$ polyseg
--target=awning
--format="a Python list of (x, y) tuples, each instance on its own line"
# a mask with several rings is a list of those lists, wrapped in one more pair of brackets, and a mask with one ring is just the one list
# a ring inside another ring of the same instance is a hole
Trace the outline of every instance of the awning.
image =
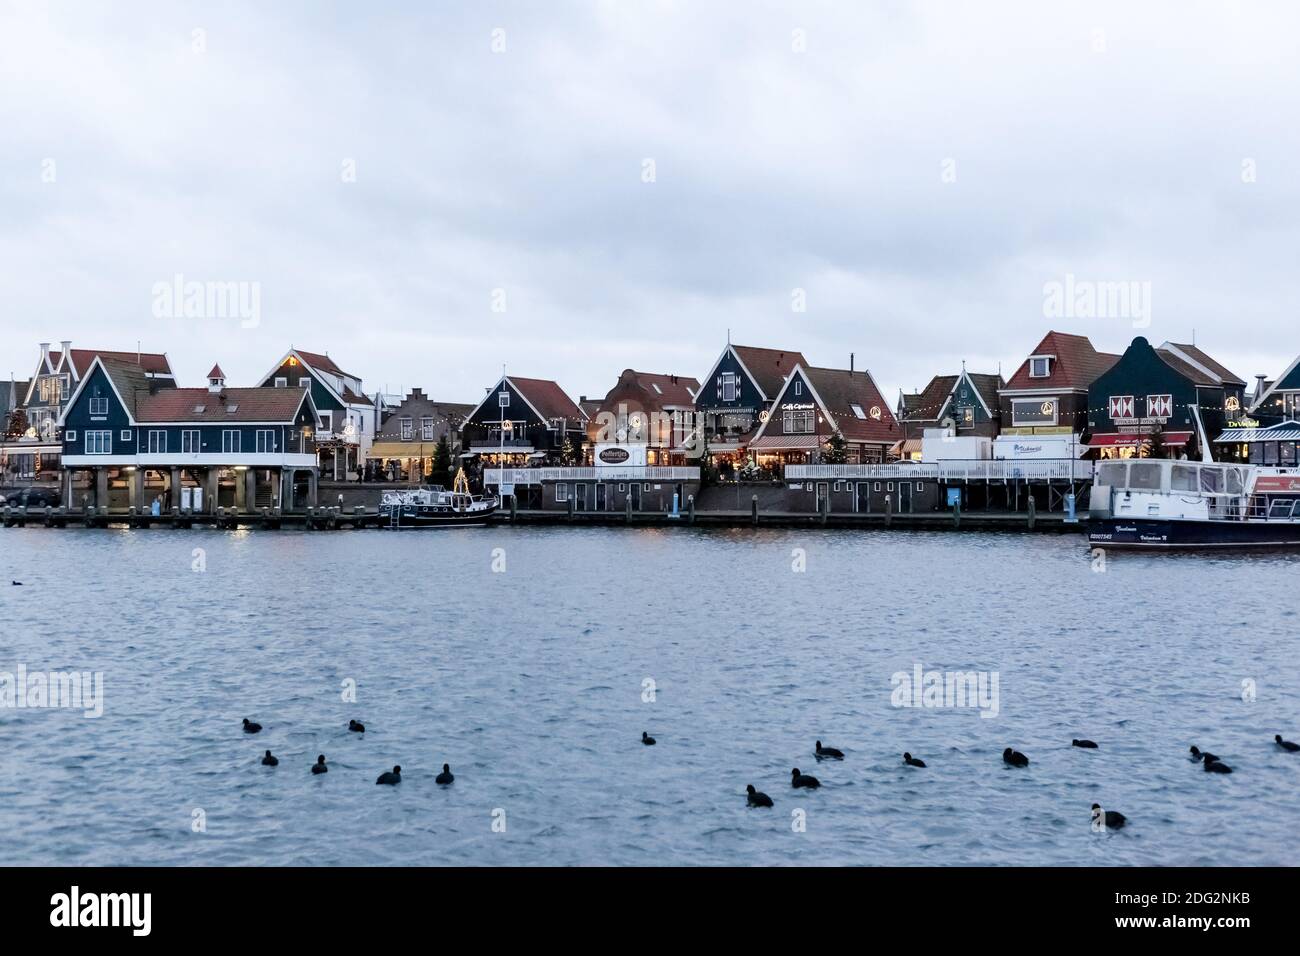
[[(1105, 447), (1135, 447), (1143, 443), (1151, 442), (1156, 438), (1156, 434), (1114, 433), (1092, 434), (1086, 446), (1090, 448)], [(1163, 432), (1158, 434), (1160, 441), (1166, 446), (1174, 447), (1186, 445), (1192, 437), (1193, 432)]]
[(1264, 428), (1256, 427), (1227, 429), (1216, 439), (1216, 443), (1251, 443), (1273, 441), (1300, 441), (1300, 423), (1293, 421), (1289, 421)]
[(901, 446), (896, 454), (907, 455), (915, 453), (920, 453), (922, 450), (922, 439), (908, 439), (896, 444)]
[(762, 436), (748, 445), (751, 450), (767, 450), (771, 451), (786, 450), (815, 450), (821, 447), (821, 441), (816, 435), (793, 435), (791, 436)]
[(399, 442), (377, 442), (372, 445), (367, 455), (368, 458), (396, 459), (401, 458), (419, 458), (432, 457), (436, 451), (437, 443), (423, 442)]

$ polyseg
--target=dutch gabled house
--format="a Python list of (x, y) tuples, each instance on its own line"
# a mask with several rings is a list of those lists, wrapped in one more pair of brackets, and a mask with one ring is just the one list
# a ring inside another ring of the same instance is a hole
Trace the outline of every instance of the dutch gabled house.
[(1118, 361), (1094, 381), (1090, 389), (1088, 447), (1100, 457), (1186, 457), (1198, 460), (1214, 449), (1214, 443), (1229, 421), (1241, 413), (1246, 383), (1194, 345), (1167, 343), (1156, 349), (1142, 336), (1136, 337)]
[(892, 450), (895, 457), (911, 460), (920, 460), (922, 455), (922, 440), (926, 429), (949, 429), (954, 435), (994, 439), (1001, 431), (1001, 410), (998, 393), (1006, 385), (999, 374), (971, 373), (964, 368), (958, 375), (940, 375), (933, 378), (923, 391), (909, 395), (899, 395), (900, 423), (903, 430), (903, 441)]
[(788, 375), (798, 365), (808, 366), (808, 362), (800, 352), (736, 345), (728, 343), (710, 372), (702, 379), (696, 409), (708, 456), (714, 465), (743, 463), (748, 456), (749, 444), (782, 388)]
[(5, 439), (0, 451), (6, 477), (22, 480), (39, 480), (44, 477), (57, 478), (60, 468), (61, 441), (58, 432), (58, 421), (72, 394), (88, 372), (93, 360), (98, 356), (135, 364), (152, 384), (159, 388), (174, 387), (175, 379), (167, 356), (161, 353), (131, 352), (72, 348), (71, 340), (64, 340), (59, 350), (51, 352), (50, 343), (41, 343), (38, 364), (25, 389), (15, 398), (27, 421), (27, 429), (23, 435)]
[(626, 369), (589, 418), (588, 439), (593, 449), (593, 463), (597, 468), (606, 463), (650, 466), (697, 465), (703, 447), (695, 421), (695, 403), (701, 387), (696, 379), (677, 375), (648, 373)]
[(375, 401), (364, 394), (361, 378), (343, 370), (329, 355), (292, 348), (259, 383), (260, 387), (309, 388), (321, 422), (316, 444), (322, 477), (345, 480), (355, 477), (358, 468), (364, 464), (379, 426), (379, 412)]
[(999, 391), (1000, 433), (995, 445), (995, 457), (1006, 458), (1033, 457), (1074, 458), (1083, 453), (1082, 435), (1088, 427), (1089, 390), (1092, 383), (1118, 361), (1119, 355), (1097, 351), (1086, 336), (1050, 331)]
[(502, 377), (471, 410), (464, 425), (462, 458), (476, 461), (479, 466), (525, 467), (532, 465), (581, 464), (585, 458), (587, 416), (555, 381), (511, 376)]
[[(61, 414), (65, 504), (78, 508), (84, 499), (95, 507), (148, 509), (156, 499), (165, 510), (185, 506), (211, 513), (220, 505), (248, 512), (258, 507), (292, 509), (314, 503), (317, 469), (314, 434), (320, 425), (310, 392), (303, 389), (228, 388), (218, 365), (211, 370), (207, 388), (163, 388), (135, 363), (97, 355)], [(85, 495), (77, 494), (79, 476), (89, 474)], [(199, 489), (197, 506), (193, 489)]]
[(779, 472), (783, 465), (828, 463), (857, 464), (884, 463), (889, 452), (901, 439), (901, 429), (869, 372), (815, 367), (796, 364), (774, 399), (770, 413), (749, 442), (749, 447), (760, 467)]
[(458, 457), (461, 453), (462, 427), (473, 407), (467, 404), (432, 401), (418, 388), (414, 388), (399, 404), (387, 411), (380, 429), (370, 449), (368, 460), (368, 477), (372, 480), (382, 480), (424, 482), (433, 472), (434, 458), (440, 441), (445, 439), (452, 459), (451, 468), (454, 477)]

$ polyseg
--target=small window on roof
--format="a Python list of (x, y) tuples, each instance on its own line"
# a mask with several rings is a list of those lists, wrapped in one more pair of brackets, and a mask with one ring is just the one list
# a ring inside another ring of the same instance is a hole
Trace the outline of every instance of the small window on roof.
[(656, 383), (652, 383), (652, 386), (656, 392), (658, 394), (662, 395), (663, 393), (661, 387)]
[(227, 406), (227, 412), (232, 414), (237, 412), (239, 405), (233, 403), (228, 405)]
[(194, 414), (202, 414), (206, 410), (206, 406), (202, 404), (194, 405)]
[(859, 419), (864, 419), (867, 417), (863, 408), (859, 405), (854, 403), (850, 405), (850, 407), (854, 415)]
[(1041, 378), (1050, 377), (1051, 356), (1034, 356), (1030, 358), (1030, 377)]

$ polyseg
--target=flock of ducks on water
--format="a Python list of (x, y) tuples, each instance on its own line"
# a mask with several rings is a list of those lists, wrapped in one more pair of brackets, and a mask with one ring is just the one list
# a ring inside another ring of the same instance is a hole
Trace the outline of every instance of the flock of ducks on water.
[[(1201, 750), (1193, 744), (1190, 750), (1193, 761), (1202, 763), (1206, 772), (1228, 774), (1234, 772), (1215, 755)], [(1093, 823), (1103, 822), (1106, 829), (1120, 829), (1127, 823), (1127, 817), (1118, 811), (1104, 810), (1095, 802), (1091, 808)], [(791, 786), (795, 789), (818, 789), (822, 784), (817, 778), (803, 773), (796, 767), (791, 770)], [(751, 807), (774, 807), (772, 797), (747, 784), (747, 804)], [(1022, 768), (1029, 766), (1029, 758), (1024, 754), (1009, 747), (1002, 752), (1003, 762), (1012, 767)], [(814, 756), (820, 761), (825, 759), (842, 760), (845, 756), (839, 749), (824, 746), (819, 739), (815, 744)], [(1285, 740), (1279, 734), (1275, 734), (1274, 741), (1280, 749), (1289, 752), (1300, 752), (1300, 744)], [(905, 751), (902, 756), (905, 765), (917, 768), (926, 768), (926, 763)], [(1072, 739), (1071, 746), (1084, 749), (1100, 749), (1096, 742), (1085, 739)], [(643, 743), (656, 743), (643, 732)]]
[[(1189, 748), (1192, 760), (1201, 763), (1206, 772), (1228, 774), (1234, 772), (1215, 755), (1193, 745)], [(1104, 816), (1104, 826), (1109, 829), (1120, 829), (1127, 823), (1127, 817), (1118, 811), (1104, 810), (1095, 802), (1091, 808), (1093, 822), (1100, 822)], [(796, 789), (819, 789), (821, 781), (796, 767), (791, 770), (791, 788)], [(749, 783), (746, 788), (748, 807), (774, 807), (772, 798)], [(817, 760), (844, 760), (844, 752), (816, 740), (814, 754)], [(1022, 768), (1029, 766), (1029, 757), (1007, 746), (1002, 753), (1003, 762), (1012, 767)], [(376, 781), (376, 785), (395, 785), (401, 783), (401, 766), (396, 764), (391, 770), (380, 774)], [(1287, 752), (1300, 752), (1300, 744), (1285, 740), (1278, 733), (1273, 738), (1278, 747)], [(449, 786), (455, 779), (448, 764), (444, 763), (442, 772), (435, 779), (436, 784)], [(904, 751), (902, 758), (906, 766), (923, 769), (928, 765), (923, 761)], [(1071, 746), (1084, 749), (1100, 749), (1096, 742), (1086, 739), (1072, 739)], [(311, 768), (311, 773), (320, 775), (329, 771), (323, 753)], [(244, 733), (255, 734), (262, 730), (262, 725), (243, 718)], [(267, 766), (278, 766), (279, 761), (268, 748), (260, 762)], [(348, 731), (365, 734), (366, 726), (355, 720), (349, 720)], [(658, 741), (644, 730), (640, 738), (643, 745), (654, 746)]]
[[(400, 765), (395, 765), (391, 770), (380, 774), (376, 781), (376, 785), (396, 785), (402, 782)], [(455, 778), (448, 764), (444, 763), (441, 773), (435, 777), (435, 783), (444, 786), (452, 784)], [(325, 757), (322, 753), (311, 767), (311, 773), (315, 775), (327, 773), (328, 769)], [(263, 726), (244, 717), (243, 722), (243, 731), (248, 734), (255, 734), (261, 732)], [(279, 765), (279, 760), (268, 748), (261, 760), (262, 765), (275, 767)], [(354, 719), (349, 721), (348, 731), (364, 734), (367, 728)], [(649, 743), (655, 743), (652, 738)]]

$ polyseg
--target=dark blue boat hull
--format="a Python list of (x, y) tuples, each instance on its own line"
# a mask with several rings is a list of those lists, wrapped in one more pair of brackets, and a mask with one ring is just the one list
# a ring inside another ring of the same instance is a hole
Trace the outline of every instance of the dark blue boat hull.
[(1089, 544), (1103, 548), (1203, 548), (1300, 547), (1300, 522), (1228, 521), (1170, 521), (1108, 518), (1091, 520), (1089, 524)]

